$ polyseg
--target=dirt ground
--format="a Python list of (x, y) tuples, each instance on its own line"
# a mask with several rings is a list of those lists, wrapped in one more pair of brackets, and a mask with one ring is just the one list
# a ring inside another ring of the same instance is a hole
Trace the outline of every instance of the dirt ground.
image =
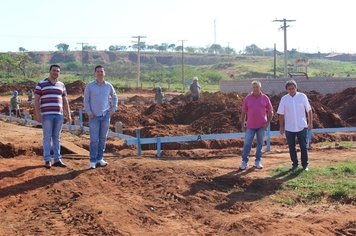
[[(319, 204), (311, 205), (301, 203), (291, 206), (275, 202), (278, 197), (285, 197), (284, 193), (278, 191), (279, 186), (288, 179), (284, 177), (270, 177), (271, 168), (291, 166), (285, 147), (274, 147), (271, 153), (265, 154), (263, 159), (265, 168), (261, 170), (250, 168), (246, 171), (238, 172), (237, 168), (240, 161), (239, 155), (196, 159), (186, 158), (169, 158), (137, 157), (133, 154), (108, 153), (106, 158), (109, 163), (107, 167), (88, 170), (88, 157), (71, 154), (64, 150), (64, 160), (70, 167), (60, 168), (44, 169), (41, 153), (41, 129), (21, 126), (0, 121), (1, 132), (0, 137), (1, 150), (10, 150), (4, 158), (0, 158), (0, 235), (354, 235), (356, 228), (355, 216), (356, 210), (354, 204), (343, 204), (326, 200)], [(315, 149), (310, 152), (310, 167), (323, 167), (330, 164), (347, 160), (356, 161), (356, 149)], [(88, 142), (86, 135), (81, 137), (64, 132), (61, 139), (70, 142), (76, 142), (80, 139)]]
[[(162, 159), (155, 158), (155, 145), (144, 145), (142, 157), (136, 157), (136, 147), (125, 145), (123, 141), (116, 138), (109, 138), (105, 158), (109, 163), (108, 167), (89, 170), (88, 150), (89, 144), (88, 134), (76, 132), (72, 134), (64, 130), (62, 136), (62, 152), (64, 161), (69, 167), (47, 169), (43, 168), (42, 149), (42, 132), (40, 128), (24, 126), (2, 119), (0, 123), (0, 235), (356, 235), (356, 209), (354, 203), (342, 203), (324, 199), (321, 203), (312, 205), (301, 202), (291, 205), (278, 203), (276, 199), (289, 196), (279, 190), (281, 184), (289, 179), (285, 176), (271, 177), (271, 170), (277, 167), (287, 167), (291, 165), (284, 137), (273, 138), (271, 152), (263, 154), (263, 162), (265, 167), (261, 170), (250, 168), (243, 172), (238, 171), (243, 140), (205, 141), (162, 145)], [(241, 131), (239, 120), (243, 95), (239, 94), (204, 93), (200, 101), (192, 103), (186, 95), (166, 94), (167, 102), (161, 106), (152, 103), (153, 91), (140, 92), (127, 90), (119, 93), (120, 99), (119, 111), (114, 114), (111, 125), (120, 120), (124, 123), (124, 133), (134, 136), (136, 128), (141, 128), (142, 137), (216, 133)], [(337, 94), (324, 95), (307, 93), (315, 113), (314, 128), (356, 126), (356, 88), (351, 88)], [(314, 135), (310, 158), (310, 168), (325, 166), (342, 161), (356, 161), (356, 148), (318, 148), (317, 143), (323, 141), (337, 142), (346, 141), (356, 143), (356, 133)], [(74, 117), (82, 105), (83, 83), (77, 82), (68, 86), (71, 109)], [(9, 96), (0, 96), (0, 114), (7, 114)], [(22, 109), (33, 115), (33, 105), (26, 103), (24, 94)], [(270, 97), (276, 111), (281, 94)], [(272, 123), (272, 131), (278, 127), (276, 116)], [(14, 87), (2, 87), (8, 94)], [(84, 113), (84, 126), (88, 119)]]

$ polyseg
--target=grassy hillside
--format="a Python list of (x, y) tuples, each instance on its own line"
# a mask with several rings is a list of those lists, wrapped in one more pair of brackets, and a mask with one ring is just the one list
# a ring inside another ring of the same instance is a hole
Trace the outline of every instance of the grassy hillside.
[[(147, 88), (153, 87), (159, 85), (166, 89), (175, 90), (182, 90), (184, 83), (187, 87), (194, 76), (198, 77), (205, 90), (210, 91), (214, 91), (218, 89), (219, 80), (240, 79), (259, 79), (269, 77), (273, 77), (274, 73), (273, 56), (267, 56), (221, 55), (205, 54), (184, 54), (184, 73), (182, 76), (182, 57), (181, 53), (155, 52), (142, 52), (141, 57), (141, 63), (140, 86)], [(83, 65), (81, 61), (82, 57), (81, 52), (31, 52), (24, 54), (12, 54), (6, 56), (14, 58), (13, 67), (6, 66), (7, 58), (4, 59), (4, 54), (0, 55), (0, 78), (2, 83), (7, 83), (18, 82), (24, 80), (31, 80), (36, 81), (40, 78), (47, 76), (48, 65), (53, 63), (60, 64), (62, 68), (62, 79), (68, 82), (79, 80), (87, 82), (93, 79), (93, 70), (96, 65), (101, 64), (105, 66), (107, 73), (107, 79), (111, 81), (118, 87), (137, 87), (137, 54), (134, 52), (122, 52), (94, 51), (92, 52), (84, 52), (83, 57)], [(321, 58), (313, 59), (309, 59), (308, 73), (309, 77), (356, 77), (356, 63), (352, 61), (338, 61)], [(283, 56), (278, 56), (276, 62), (276, 77), (283, 77), (284, 65)], [(20, 56), (28, 55), (27, 64), (21, 69), (21, 63), (24, 64)], [(290, 58), (288, 62), (290, 71), (295, 70), (292, 65), (296, 58)], [(24, 69), (31, 70), (32, 73), (24, 73)]]

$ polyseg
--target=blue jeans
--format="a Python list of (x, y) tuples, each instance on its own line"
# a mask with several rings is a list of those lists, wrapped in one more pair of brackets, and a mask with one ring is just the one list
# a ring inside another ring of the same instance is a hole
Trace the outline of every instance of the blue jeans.
[(249, 155), (252, 147), (252, 143), (255, 135), (256, 135), (257, 141), (256, 151), (255, 155), (256, 161), (260, 161), (261, 159), (262, 153), (263, 139), (265, 134), (265, 130), (264, 128), (260, 128), (254, 129), (247, 128), (245, 133), (245, 137), (242, 155), (242, 160), (247, 163), (248, 163), (249, 159)]
[(43, 115), (42, 117), (43, 139), (43, 151), (44, 161), (50, 161), (51, 159), (51, 140), (52, 142), (52, 147), (54, 158), (54, 162), (55, 162), (59, 161), (62, 157), (60, 151), (60, 136), (64, 119), (63, 115), (50, 114), (48, 115)]
[(296, 148), (296, 137), (297, 137), (301, 152), (301, 159), (302, 167), (304, 168), (308, 166), (308, 160), (307, 141), (307, 130), (306, 128), (301, 131), (297, 132), (295, 132), (285, 131), (285, 133), (287, 140), (289, 148), (290, 157), (294, 167), (297, 167), (298, 165), (297, 153)]
[(105, 150), (106, 146), (106, 139), (107, 137), (110, 124), (110, 113), (108, 112), (103, 116), (96, 116), (93, 118), (89, 120), (90, 142), (90, 162), (94, 162), (95, 163), (103, 159), (103, 154)]

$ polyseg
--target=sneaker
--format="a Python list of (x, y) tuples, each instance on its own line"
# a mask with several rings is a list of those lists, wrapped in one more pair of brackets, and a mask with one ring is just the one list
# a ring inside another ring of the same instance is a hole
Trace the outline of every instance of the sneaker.
[(262, 162), (260, 161), (255, 161), (254, 167), (258, 169), (262, 169), (263, 167)]
[(66, 167), (68, 166), (61, 161), (63, 160), (60, 160), (56, 162), (53, 164), (53, 166), (58, 167)]
[(94, 162), (90, 162), (90, 167), (88, 168), (93, 169), (97, 168), (96, 167), (96, 163)]
[(97, 161), (96, 166), (99, 167), (104, 167), (108, 165), (108, 163), (102, 159), (103, 160)]
[(245, 162), (243, 161), (240, 165), (239, 169), (241, 170), (245, 170), (247, 167), (248, 166), (247, 162)]
[(297, 169), (298, 166), (294, 166), (294, 165), (288, 170), (291, 171), (295, 171), (293, 170)]
[(308, 166), (304, 167), (303, 168), (304, 171), (309, 171), (309, 170)]
[(51, 162), (52, 161), (46, 161), (45, 164), (45, 168), (50, 169), (52, 165)]

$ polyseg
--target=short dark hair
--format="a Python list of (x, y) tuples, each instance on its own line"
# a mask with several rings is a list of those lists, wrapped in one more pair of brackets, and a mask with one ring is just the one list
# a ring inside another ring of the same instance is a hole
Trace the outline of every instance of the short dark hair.
[(52, 68), (55, 67), (60, 69), (60, 66), (56, 64), (52, 64), (49, 69), (50, 72)]
[(290, 86), (292, 85), (296, 88), (297, 88), (297, 84), (295, 80), (290, 80), (288, 81), (287, 81), (285, 85), (285, 89), (286, 89)]
[(101, 65), (97, 65), (94, 70), (96, 72), (97, 69), (99, 68), (103, 68), (103, 69), (105, 68)]

